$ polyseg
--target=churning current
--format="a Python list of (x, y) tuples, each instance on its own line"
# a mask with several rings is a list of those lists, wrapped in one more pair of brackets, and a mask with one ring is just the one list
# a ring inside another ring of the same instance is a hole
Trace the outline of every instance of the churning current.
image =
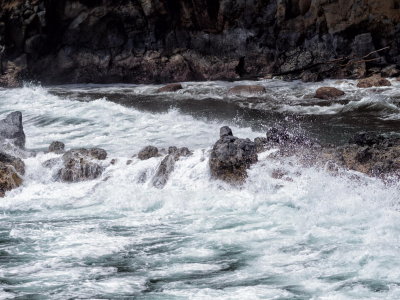
[[(400, 184), (385, 184), (382, 180), (359, 175), (356, 179), (350, 171), (339, 176), (330, 174), (322, 168), (304, 167), (293, 158), (274, 160), (264, 154), (259, 155), (259, 162), (251, 167), (245, 185), (237, 187), (210, 178), (208, 163), (209, 151), (219, 136), (219, 127), (229, 125), (237, 137), (252, 138), (265, 135), (265, 130), (277, 123), (291, 127), (323, 142), (340, 144), (356, 131), (367, 130), (398, 134), (400, 126), (400, 82), (392, 82), (393, 87), (359, 90), (352, 81), (327, 81), (316, 84), (271, 80), (258, 82), (266, 87), (268, 93), (261, 97), (226, 96), (226, 89), (235, 84), (225, 82), (183, 83), (184, 89), (175, 93), (156, 94), (157, 86), (135, 85), (91, 85), (44, 87), (28, 85), (21, 89), (0, 90), (0, 118), (15, 110), (22, 111), (28, 149), (38, 151), (37, 156), (25, 159), (26, 169), (23, 186), (7, 193), (0, 201), (0, 299), (385, 299), (400, 299)], [(64, 142), (67, 148), (100, 147), (107, 150), (109, 159), (116, 159), (116, 164), (109, 166), (98, 180), (70, 184), (55, 181), (50, 170), (41, 164), (56, 155), (45, 150), (55, 139)], [(165, 148), (170, 146), (187, 147), (193, 151), (193, 155), (178, 161), (165, 187), (161, 190), (152, 186), (151, 178), (163, 157), (141, 161), (133, 156), (147, 144)], [(321, 85), (336, 86), (346, 91), (346, 96), (338, 101), (316, 100), (311, 95)], [(289, 178), (273, 178), (274, 169), (284, 169)]]

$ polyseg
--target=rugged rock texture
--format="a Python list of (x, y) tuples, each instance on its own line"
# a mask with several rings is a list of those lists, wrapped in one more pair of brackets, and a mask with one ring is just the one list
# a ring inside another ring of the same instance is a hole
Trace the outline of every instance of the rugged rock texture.
[(4, 197), (6, 192), (18, 187), (22, 184), (23, 180), (21, 176), (25, 174), (25, 166), (24, 162), (20, 159), (5, 153), (0, 152), (0, 197)]
[(65, 152), (65, 144), (61, 142), (57, 141), (53, 141), (49, 146), (48, 150), (49, 152), (53, 152), (57, 154), (60, 154)]
[(191, 155), (192, 153), (188, 148), (184, 147), (180, 148), (174, 147), (169, 147), (168, 151), (168, 155), (164, 158), (158, 167), (156, 173), (152, 179), (152, 183), (154, 187), (159, 188), (163, 188), (166, 184), (168, 180), (170, 175), (174, 170), (175, 166), (175, 162), (179, 160), (182, 157), (186, 157)]
[(256, 144), (248, 139), (241, 139), (234, 137), (230, 128), (228, 127), (222, 127), (220, 130), (220, 139), (215, 143), (211, 152), (209, 163), (212, 177), (223, 180), (230, 183), (242, 183), (247, 177), (247, 170), (250, 166), (258, 161), (257, 150)]
[(337, 151), (336, 157), (341, 165), (349, 169), (364, 173), (368, 175), (385, 178), (393, 175), (400, 176), (400, 138), (395, 138), (387, 137), (373, 133), (359, 133), (348, 143), (350, 144), (338, 148)]
[(17, 111), (11, 113), (7, 115), (5, 119), (0, 120), (0, 143), (4, 143), (8, 142), (19, 148), (24, 149), (25, 147), (25, 134), (23, 129), (22, 118), (22, 113)]
[(145, 146), (138, 154), (138, 158), (141, 160), (146, 160), (155, 157), (159, 156), (159, 151), (157, 147), (151, 146)]
[(1, 72), (8, 73), (8, 79), (0, 80), (4, 85), (14, 81), (15, 76), (40, 80), (45, 83), (90, 82), (157, 82), (195, 80), (234, 79), (249, 77), (260, 77), (270, 74), (280, 74), (291, 78), (300, 76), (307, 81), (314, 81), (326, 77), (348, 77), (359, 78), (365, 76), (371, 68), (381, 68), (391, 65), (400, 65), (400, 0), (215, 0), (103, 0), (0, 0), (0, 40)]
[(384, 78), (383, 78), (379, 75), (373, 75), (373, 76), (363, 79), (362, 79), (358, 82), (357, 87), (362, 88), (376, 87), (385, 86), (391, 86), (391, 85), (390, 81)]
[(62, 156), (63, 166), (58, 172), (57, 177), (59, 179), (66, 182), (76, 182), (95, 179), (99, 177), (102, 173), (104, 169), (98, 162), (100, 160), (106, 160), (107, 154), (105, 150), (98, 148), (93, 148), (91, 149), (85, 149), (69, 150)]

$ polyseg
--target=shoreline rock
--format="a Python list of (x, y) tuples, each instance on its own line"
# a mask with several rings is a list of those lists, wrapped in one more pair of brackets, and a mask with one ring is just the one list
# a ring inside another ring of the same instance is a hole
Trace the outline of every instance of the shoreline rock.
[(386, 86), (390, 86), (392, 85), (390, 81), (385, 78), (384, 78), (379, 75), (373, 75), (373, 76), (359, 80), (357, 87), (362, 88), (379, 87)]

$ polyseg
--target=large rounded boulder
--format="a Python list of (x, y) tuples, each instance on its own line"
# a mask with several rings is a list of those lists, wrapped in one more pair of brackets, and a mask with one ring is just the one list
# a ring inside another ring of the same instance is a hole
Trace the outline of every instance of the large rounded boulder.
[(250, 166), (258, 161), (257, 148), (255, 143), (248, 139), (241, 139), (234, 136), (231, 129), (225, 126), (220, 129), (220, 139), (215, 144), (211, 152), (209, 163), (212, 177), (223, 180), (230, 183), (242, 183), (247, 177), (247, 170)]

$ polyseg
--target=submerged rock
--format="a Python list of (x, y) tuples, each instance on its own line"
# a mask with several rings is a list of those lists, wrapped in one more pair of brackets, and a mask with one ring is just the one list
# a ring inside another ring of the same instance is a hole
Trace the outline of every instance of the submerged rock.
[(234, 137), (229, 127), (222, 127), (220, 130), (220, 139), (215, 144), (211, 152), (209, 163), (212, 177), (223, 180), (230, 183), (242, 183), (247, 177), (247, 170), (250, 166), (258, 161), (257, 148), (255, 143), (248, 139), (241, 139)]
[(62, 157), (63, 167), (58, 171), (57, 176), (58, 179), (67, 182), (76, 182), (95, 179), (99, 177), (102, 173), (104, 169), (98, 162), (100, 160), (106, 160), (107, 154), (105, 150), (98, 148), (93, 148), (91, 149), (84, 149), (70, 150), (65, 153)]
[(229, 95), (243, 96), (252, 95), (261, 95), (266, 93), (266, 91), (265, 87), (258, 85), (237, 85), (239, 86), (235, 86), (229, 89), (227, 93)]
[(25, 134), (23, 129), (22, 120), (22, 113), (18, 111), (11, 113), (7, 115), (5, 119), (0, 120), (0, 142), (4, 143), (9, 142), (15, 146), (24, 150), (25, 146)]
[(138, 158), (141, 160), (146, 160), (155, 157), (159, 156), (159, 151), (157, 147), (151, 146), (147, 146), (141, 150), (138, 154)]
[(182, 86), (180, 83), (171, 83), (173, 84), (169, 84), (162, 87), (157, 90), (158, 93), (167, 92), (175, 92), (184, 88)]
[(345, 91), (344, 93), (343, 91), (333, 87), (320, 87), (322, 88), (318, 88), (315, 95), (315, 98), (324, 99), (326, 100), (338, 98), (339, 97), (345, 95)]
[(390, 81), (384, 78), (383, 78), (379, 75), (373, 75), (373, 76), (363, 79), (359, 80), (357, 87), (362, 88), (376, 87), (387, 86), (391, 86), (391, 85)]
[(182, 157), (186, 157), (191, 155), (193, 153), (189, 149), (185, 147), (181, 148), (173, 147), (169, 147), (168, 151), (168, 155), (162, 160), (152, 180), (153, 186), (157, 188), (163, 188), (166, 184), (168, 180), (170, 175), (174, 170), (176, 161), (177, 161)]
[(48, 149), (48, 152), (52, 152), (58, 154), (64, 153), (65, 151), (65, 145), (64, 143), (57, 141), (55, 141), (51, 143)]

